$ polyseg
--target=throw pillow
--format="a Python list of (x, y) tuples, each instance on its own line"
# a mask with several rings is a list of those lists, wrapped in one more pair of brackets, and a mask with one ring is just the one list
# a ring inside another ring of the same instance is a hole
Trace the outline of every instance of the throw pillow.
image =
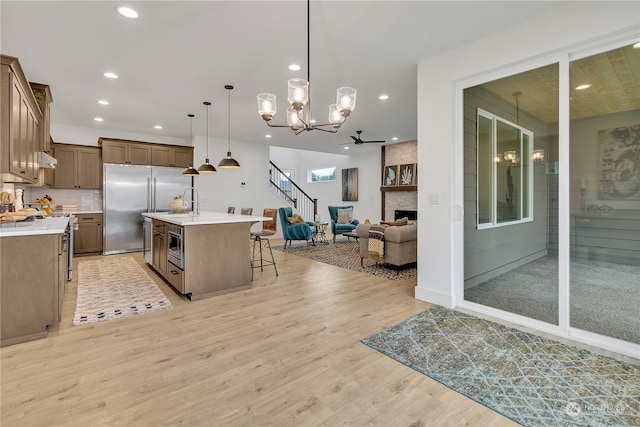
[(304, 219), (299, 215), (300, 214), (294, 213), (292, 217), (289, 217), (287, 218), (289, 223), (292, 224), (304, 223)]
[(346, 209), (337, 209), (337, 218), (336, 222), (340, 224), (347, 224), (351, 222), (353, 218), (352, 219), (353, 210), (352, 208), (348, 208)]

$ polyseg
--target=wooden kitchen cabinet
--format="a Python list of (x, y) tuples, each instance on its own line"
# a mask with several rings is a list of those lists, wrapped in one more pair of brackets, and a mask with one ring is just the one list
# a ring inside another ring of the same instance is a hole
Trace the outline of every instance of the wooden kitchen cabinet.
[(168, 259), (167, 234), (167, 225), (164, 221), (153, 220), (152, 225), (152, 265), (155, 270), (163, 276), (166, 276)]
[(1, 298), (0, 346), (4, 346), (46, 337), (49, 327), (59, 323), (62, 299), (60, 292), (64, 293), (64, 282), (66, 275), (64, 258), (62, 234), (48, 234), (46, 235), (31, 235), (0, 238), (1, 252), (0, 286)]
[(181, 146), (135, 141), (106, 138), (99, 138), (98, 142), (102, 147), (102, 159), (104, 163), (125, 164), (174, 167), (187, 167), (192, 163), (193, 155), (193, 147)]
[(78, 222), (78, 228), (74, 234), (74, 253), (79, 255), (83, 254), (98, 253), (103, 251), (103, 215), (98, 213), (96, 214), (75, 214)]
[(58, 163), (54, 173), (54, 187), (58, 189), (102, 189), (102, 167), (101, 150), (96, 147), (92, 147), (62, 144), (54, 144), (54, 153)]
[(17, 58), (4, 55), (0, 55), (0, 112), (0, 172), (4, 181), (9, 182), (38, 183), (39, 167), (37, 155), (40, 148), (42, 138), (41, 127), (43, 120), (42, 114)]
[(152, 165), (157, 166), (182, 167), (186, 168), (193, 162), (193, 148), (184, 146), (153, 145), (151, 149), (151, 161)]
[(123, 140), (100, 138), (99, 143), (102, 147), (103, 163), (129, 164), (140, 165), (151, 165), (152, 156), (151, 145), (144, 143), (133, 143), (129, 141)]

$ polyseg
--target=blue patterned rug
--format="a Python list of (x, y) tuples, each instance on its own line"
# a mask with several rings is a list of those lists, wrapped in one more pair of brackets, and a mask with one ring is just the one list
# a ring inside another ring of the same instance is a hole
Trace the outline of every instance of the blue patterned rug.
[(473, 316), (438, 306), (434, 307), (403, 322), (363, 340), (365, 344), (460, 393), (525, 426), (640, 426), (640, 367)]

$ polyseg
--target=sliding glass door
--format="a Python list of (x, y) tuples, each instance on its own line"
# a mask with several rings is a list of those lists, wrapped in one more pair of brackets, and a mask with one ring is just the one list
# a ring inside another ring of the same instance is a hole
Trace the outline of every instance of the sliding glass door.
[(570, 132), (571, 168), (570, 177), (571, 199), (570, 326), (591, 332), (640, 344), (640, 79), (640, 49), (629, 45), (570, 62), (571, 118)]
[(556, 325), (558, 321), (558, 274), (557, 239), (557, 222), (557, 189), (556, 168), (547, 166), (557, 160), (558, 86), (558, 63), (464, 89), (465, 118), (465, 275), (464, 300), (473, 302)]
[[(560, 62), (464, 88), (464, 305), (491, 313), (506, 313), (505, 318), (530, 319), (550, 326), (545, 329), (563, 334), (613, 338), (630, 343), (640, 344), (640, 140), (640, 46), (619, 45), (596, 54), (567, 57)], [(559, 113), (560, 105), (568, 106), (569, 115)]]

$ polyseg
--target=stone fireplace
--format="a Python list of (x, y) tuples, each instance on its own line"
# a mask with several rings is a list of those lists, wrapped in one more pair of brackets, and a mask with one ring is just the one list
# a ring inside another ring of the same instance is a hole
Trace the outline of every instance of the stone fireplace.
[[(407, 188), (391, 188), (381, 187), (382, 195), (382, 207), (381, 211), (382, 219), (389, 220), (395, 219), (395, 210), (417, 211), (417, 185), (414, 186), (407, 186)], [(382, 159), (383, 167), (389, 165), (399, 165), (417, 163), (417, 141), (410, 141), (401, 143), (388, 145), (382, 147)], [(416, 170), (416, 177), (419, 178), (419, 164)]]

